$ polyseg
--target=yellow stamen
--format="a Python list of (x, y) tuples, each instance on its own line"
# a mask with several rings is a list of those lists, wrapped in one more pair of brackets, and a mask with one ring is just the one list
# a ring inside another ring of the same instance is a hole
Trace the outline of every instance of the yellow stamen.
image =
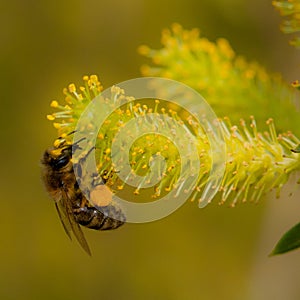
[(55, 120), (55, 117), (52, 115), (47, 115), (47, 119), (51, 121)]
[(71, 83), (73, 84), (69, 84), (68, 88), (70, 93), (75, 93), (76, 92), (76, 88), (75, 84)]
[(56, 108), (58, 107), (58, 102), (55, 100), (53, 100), (50, 105), (51, 107)]

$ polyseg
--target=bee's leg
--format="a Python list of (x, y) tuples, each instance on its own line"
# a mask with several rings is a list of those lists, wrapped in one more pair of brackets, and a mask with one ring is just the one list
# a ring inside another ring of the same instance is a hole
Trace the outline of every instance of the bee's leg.
[[(94, 146), (92, 147), (91, 147), (85, 155), (85, 156), (80, 158), (79, 163), (80, 163), (86, 160), (89, 155), (90, 155), (92, 151), (94, 151), (96, 147)], [(82, 150), (82, 148), (78, 145), (81, 141), (87, 139), (84, 137), (82, 138), (75, 143), (73, 145), (73, 149), (75, 150), (79, 149)]]
[(88, 206), (88, 202), (86, 198), (84, 197), (81, 202), (80, 207), (80, 208), (84, 208), (84, 207)]

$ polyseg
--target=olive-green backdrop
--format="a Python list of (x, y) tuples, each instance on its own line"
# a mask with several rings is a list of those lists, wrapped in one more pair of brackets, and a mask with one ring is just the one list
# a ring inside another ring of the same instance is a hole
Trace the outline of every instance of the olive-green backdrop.
[[(249, 204), (239, 205), (235, 210), (213, 204), (202, 210), (197, 208), (195, 204), (187, 203), (173, 214), (162, 220), (146, 224), (128, 224), (114, 232), (100, 232), (84, 231), (94, 254), (89, 258), (75, 241), (70, 242), (64, 232), (52, 202), (45, 193), (40, 177), (40, 158), (44, 150), (51, 145), (57, 134), (45, 116), (52, 111), (48, 105), (52, 99), (62, 99), (62, 88), (71, 82), (80, 83), (82, 75), (96, 73), (106, 87), (124, 80), (140, 76), (139, 67), (146, 61), (136, 53), (137, 46), (146, 43), (153, 47), (160, 47), (160, 31), (174, 22), (179, 22), (186, 28), (198, 27), (204, 35), (213, 40), (219, 37), (228, 38), (236, 52), (260, 62), (270, 70), (281, 72), (288, 81), (296, 79), (300, 69), (298, 52), (287, 44), (288, 38), (279, 31), (280, 18), (268, 0), (212, 0), (158, 1), (154, 0), (52, 1), (11, 0), (0, 2), (0, 113), (0, 160), (1, 199), (0, 210), (1, 237), (0, 242), (0, 299), (124, 299), (213, 299), (300, 299), (300, 251), (269, 259), (267, 255), (282, 233), (300, 219), (299, 191), (295, 190), (293, 196), (287, 197), (293, 186), (287, 187), (278, 201), (273, 194), (257, 205)], [(266, 119), (273, 113), (266, 112)]]

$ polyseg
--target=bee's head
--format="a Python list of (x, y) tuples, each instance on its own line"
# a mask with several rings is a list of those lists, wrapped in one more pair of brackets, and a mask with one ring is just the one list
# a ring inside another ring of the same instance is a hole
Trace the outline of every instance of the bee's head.
[(57, 170), (61, 169), (67, 165), (71, 160), (72, 156), (72, 144), (68, 143), (65, 140), (63, 143), (57, 146), (55, 144), (53, 148), (51, 148), (47, 149), (44, 154), (43, 161), (43, 163), (48, 165), (52, 167), (53, 169)]
[(46, 150), (43, 157), (42, 162), (44, 164), (48, 165), (52, 168), (56, 170), (59, 170), (66, 166), (71, 160), (72, 158), (72, 150), (81, 149), (78, 143), (83, 140), (82, 139), (72, 144), (69, 140), (68, 142), (64, 137), (58, 137), (54, 142), (53, 147)]

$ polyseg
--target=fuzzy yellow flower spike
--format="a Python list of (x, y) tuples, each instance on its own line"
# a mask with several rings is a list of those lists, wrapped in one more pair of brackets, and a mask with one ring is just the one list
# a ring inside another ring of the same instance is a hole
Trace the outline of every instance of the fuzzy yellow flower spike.
[(296, 90), (282, 80), (280, 75), (268, 73), (262, 66), (255, 62), (249, 62), (244, 58), (236, 54), (226, 39), (220, 38), (215, 43), (201, 36), (199, 29), (185, 30), (178, 24), (174, 24), (171, 29), (165, 29), (162, 34), (162, 48), (156, 50), (144, 45), (139, 48), (139, 53), (151, 60), (151, 64), (142, 66), (142, 75), (147, 76), (155, 76), (173, 79), (186, 84), (200, 93), (213, 108), (217, 116), (222, 117), (230, 114), (232, 122), (238, 123), (241, 118), (249, 118), (250, 115), (254, 115), (258, 126), (264, 130), (266, 129), (265, 120), (272, 117), (276, 122), (278, 128), (283, 131), (293, 129), (294, 133), (300, 134), (299, 117), (299, 111), (294, 104), (296, 100)]
[[(277, 189), (278, 193), (292, 172), (300, 169), (300, 154), (296, 151), (300, 140), (290, 132), (277, 134), (273, 120), (269, 119), (266, 125), (268, 130), (260, 134), (253, 116), (249, 122), (241, 120), (238, 125), (232, 124), (228, 117), (218, 121), (223, 131), (227, 150), (227, 155), (225, 165), (225, 173), (219, 189), (220, 203), (228, 202), (233, 206), (239, 202), (252, 201), (256, 202), (267, 192), (273, 189)], [(150, 113), (159, 113), (158, 122), (164, 122), (164, 127), (185, 126), (198, 140), (198, 157), (191, 157), (191, 168), (194, 160), (201, 161), (200, 173), (189, 200), (203, 201), (199, 196), (205, 197), (205, 193), (216, 187), (209, 185), (210, 179), (211, 157), (208, 139), (205, 132), (192, 119), (174, 108), (170, 108), (164, 101), (157, 100), (144, 103), (137, 101), (128, 103), (132, 99), (131, 95), (126, 95), (126, 91), (115, 86), (111, 88), (114, 99), (120, 99), (124, 104), (106, 119), (98, 134), (96, 144), (96, 159), (99, 172), (107, 181), (112, 190), (117, 193), (129, 187), (118, 178), (118, 169), (111, 161), (111, 143), (118, 132), (129, 120), (140, 117), (144, 117)], [(179, 177), (181, 168), (181, 160), (175, 145), (163, 136), (151, 133), (142, 136), (134, 142), (129, 154), (130, 165), (134, 173), (143, 176), (149, 169), (149, 164), (153, 156), (158, 155), (165, 157), (167, 163), (166, 170), (153, 189), (150, 198), (159, 198), (171, 190), (176, 189), (177, 193), (186, 192), (180, 189), (180, 184), (176, 181)], [(58, 130), (58, 135), (65, 135), (73, 131), (81, 114), (94, 97), (100, 94), (102, 90), (102, 86), (97, 77), (93, 75), (83, 77), (84, 84), (78, 88), (72, 83), (64, 90), (65, 98), (64, 104), (60, 104), (56, 101), (51, 101), (51, 107), (56, 111), (47, 117)], [(133, 197), (137, 197), (143, 192), (138, 186), (133, 189), (128, 188)], [(224, 54), (232, 55), (225, 46)], [(183, 169), (188, 173), (188, 168)]]
[[(283, 21), (281, 25), (281, 29), (284, 33), (291, 34), (296, 33), (300, 31), (300, 1), (298, 0), (280, 0), (276, 1), (271, 2), (275, 8), (279, 10), (279, 11), (283, 17), (286, 17), (284, 21)], [(300, 47), (300, 37), (296, 37), (290, 41), (290, 44), (296, 47)]]

